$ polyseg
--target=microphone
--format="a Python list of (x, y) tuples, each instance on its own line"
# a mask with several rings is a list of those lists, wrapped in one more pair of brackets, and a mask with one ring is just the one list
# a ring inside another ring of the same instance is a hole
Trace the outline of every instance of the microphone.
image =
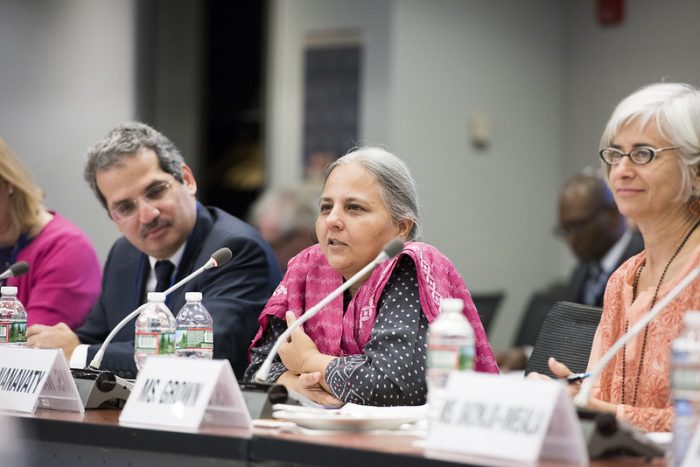
[(25, 261), (21, 261), (12, 265), (0, 275), (0, 281), (11, 277), (17, 277), (26, 274), (29, 270), (29, 264)]
[(380, 264), (396, 255), (403, 250), (404, 244), (399, 238), (392, 240), (386, 244), (376, 258), (340, 286), (302, 315), (295, 322), (292, 326), (287, 328), (279, 337), (263, 363), (256, 373), (254, 378), (257, 383), (265, 383), (269, 374), (270, 368), (281, 344), (288, 341), (290, 335), (298, 328), (316, 314), (329, 303), (360, 279), (368, 274)]
[(203, 266), (196, 270), (186, 277), (163, 292), (166, 296), (186, 283), (193, 278), (197, 276), (207, 269), (215, 268), (225, 264), (232, 258), (232, 251), (228, 248), (224, 247), (213, 253), (210, 258)]
[(592, 370), (589, 378), (585, 379), (580, 390), (574, 399), (575, 405), (579, 407), (585, 407), (589, 399), (593, 384), (597, 379), (599, 375), (609, 362), (623, 347), (628, 342), (634, 337), (653, 319), (683, 290), (700, 274), (700, 266), (695, 268), (689, 273), (664, 297), (638, 322), (633, 326), (611, 346)]
[[(232, 253), (230, 249), (224, 247), (213, 253), (208, 261), (203, 266), (196, 270), (162, 293), (166, 296), (206, 270), (224, 265), (232, 258)], [(117, 324), (107, 337), (89, 365), (90, 369), (98, 370), (100, 366), (107, 347), (114, 337), (129, 321), (137, 316), (140, 312), (140, 305)]]

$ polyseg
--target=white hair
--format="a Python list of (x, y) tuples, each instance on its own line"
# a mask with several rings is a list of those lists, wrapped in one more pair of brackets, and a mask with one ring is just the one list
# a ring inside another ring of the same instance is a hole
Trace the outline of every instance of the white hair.
[[(693, 171), (697, 172), (700, 165), (700, 91), (691, 85), (680, 83), (654, 83), (641, 88), (623, 100), (618, 104), (608, 122), (601, 138), (600, 149), (610, 147), (621, 127), (635, 121), (641, 129), (651, 122), (656, 125), (661, 136), (674, 146), (678, 146), (679, 162), (682, 178), (679, 197), (686, 200), (700, 195), (700, 186), (693, 187), (692, 182)], [(603, 162), (602, 167), (607, 178), (609, 172), (609, 166)]]

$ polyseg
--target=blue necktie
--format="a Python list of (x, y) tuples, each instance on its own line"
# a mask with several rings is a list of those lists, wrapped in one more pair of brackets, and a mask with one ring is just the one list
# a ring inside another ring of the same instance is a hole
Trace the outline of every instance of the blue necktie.
[(607, 282), (607, 275), (603, 268), (597, 265), (590, 267), (589, 276), (586, 281), (584, 293), (584, 302), (589, 305), (596, 306), (598, 297), (602, 292)]
[(155, 292), (162, 292), (166, 290), (170, 285), (173, 272), (175, 268), (174, 264), (168, 260), (164, 260), (160, 261), (157, 261), (154, 267), (154, 271), (157, 282), (156, 285)]

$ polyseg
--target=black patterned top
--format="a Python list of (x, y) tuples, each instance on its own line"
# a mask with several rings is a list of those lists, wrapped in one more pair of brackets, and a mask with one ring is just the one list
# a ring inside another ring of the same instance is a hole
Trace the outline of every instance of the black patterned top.
[[(378, 406), (419, 405), (426, 402), (427, 387), (425, 379), (426, 367), (428, 322), (421, 309), (415, 265), (409, 256), (403, 256), (392, 273), (379, 299), (377, 316), (370, 340), (365, 346), (363, 354), (335, 358), (326, 368), (326, 381), (333, 395), (344, 402)], [(271, 316), (269, 324), (258, 345), (251, 352), (251, 363), (244, 378), (251, 379), (268, 354), (277, 338), (287, 327), (283, 320)], [(268, 381), (275, 381), (287, 370), (277, 356), (269, 372)]]

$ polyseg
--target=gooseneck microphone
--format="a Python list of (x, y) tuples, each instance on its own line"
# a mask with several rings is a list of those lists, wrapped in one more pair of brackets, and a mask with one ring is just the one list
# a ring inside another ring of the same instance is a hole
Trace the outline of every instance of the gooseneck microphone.
[(654, 318), (683, 290), (700, 274), (700, 266), (695, 268), (689, 273), (665, 296), (638, 322), (633, 326), (611, 346), (592, 370), (589, 378), (585, 379), (578, 393), (573, 400), (575, 404), (580, 407), (585, 407), (589, 399), (593, 384), (597, 379), (599, 375), (613, 357)]
[(163, 292), (166, 296), (193, 278), (197, 276), (207, 269), (215, 268), (227, 263), (232, 257), (232, 251), (228, 248), (221, 248), (212, 254), (209, 260), (204, 265), (187, 276)]
[(257, 383), (266, 383), (274, 357), (277, 355), (278, 350), (282, 343), (287, 342), (291, 334), (304, 323), (314, 316), (329, 303), (358, 281), (369, 273), (380, 264), (396, 255), (403, 250), (404, 244), (400, 239), (393, 239), (385, 245), (376, 258), (340, 286), (298, 318), (293, 325), (289, 327), (280, 335), (263, 363), (256, 373), (254, 378)]
[(0, 281), (11, 277), (17, 277), (26, 274), (29, 270), (29, 264), (25, 261), (21, 261), (12, 265), (6, 270), (0, 274)]
[[(219, 267), (227, 263), (232, 257), (232, 253), (230, 249), (224, 247), (213, 253), (209, 259), (204, 265), (187, 276), (174, 285), (163, 292), (166, 296), (206, 270), (209, 269)], [(96, 370), (99, 369), (107, 347), (114, 337), (127, 323), (138, 315), (142, 309), (140, 305), (119, 322), (109, 334), (90, 363), (88, 368)]]

